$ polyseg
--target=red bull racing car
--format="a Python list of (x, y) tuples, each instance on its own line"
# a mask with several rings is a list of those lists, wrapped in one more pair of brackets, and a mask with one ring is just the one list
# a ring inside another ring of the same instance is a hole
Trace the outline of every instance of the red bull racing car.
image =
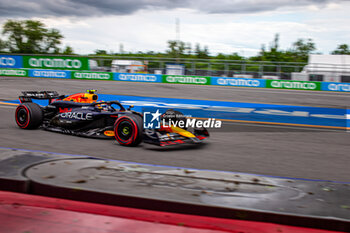
[[(67, 96), (61, 95), (54, 91), (24, 91), (19, 98), (21, 104), (17, 108), (15, 114), (15, 119), (18, 126), (23, 129), (32, 129), (41, 128), (50, 131), (85, 137), (111, 139), (115, 138), (121, 146), (136, 146), (142, 142), (148, 143), (160, 146), (165, 146), (192, 143), (195, 144), (201, 143), (205, 138), (209, 137), (208, 131), (204, 128), (194, 128), (190, 129), (171, 126), (162, 126), (157, 129), (143, 129), (143, 116), (141, 113), (131, 110), (132, 106), (126, 109), (119, 101), (98, 101), (98, 97), (94, 90), (89, 90), (85, 93), (79, 93)], [(45, 99), (49, 101), (48, 105), (42, 107), (36, 103), (32, 102), (32, 99)], [(175, 111), (172, 110), (167, 110), (162, 117), (172, 116)], [(177, 113), (173, 120), (179, 120)]]

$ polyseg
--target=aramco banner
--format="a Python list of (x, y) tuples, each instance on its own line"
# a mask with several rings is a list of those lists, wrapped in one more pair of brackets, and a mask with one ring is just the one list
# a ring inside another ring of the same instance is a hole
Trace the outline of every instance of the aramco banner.
[(48, 56), (23, 56), (23, 68), (40, 69), (52, 69), (73, 70), (89, 70), (88, 58), (82, 57), (78, 57)]

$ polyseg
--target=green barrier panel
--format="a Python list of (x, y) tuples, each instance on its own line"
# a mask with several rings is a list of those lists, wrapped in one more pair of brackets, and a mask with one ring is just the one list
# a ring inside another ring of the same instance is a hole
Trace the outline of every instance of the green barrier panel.
[(0, 76), (5, 76), (22, 77), (27, 77), (28, 75), (28, 70), (22, 69), (18, 69), (4, 68), (0, 68)]
[(72, 71), (71, 74), (71, 78), (74, 79), (94, 80), (113, 80), (113, 73), (111, 72), (88, 72), (90, 71), (84, 72), (76, 71)]
[(266, 88), (270, 88), (287, 89), (307, 90), (321, 90), (321, 82), (305, 81), (301, 81), (273, 80), (266, 80)]
[(25, 68), (40, 69), (50, 69), (83, 70), (89, 70), (89, 67), (88, 58), (82, 57), (62, 57), (56, 56), (58, 57), (48, 56), (23, 56), (23, 67)]
[(200, 76), (189, 76), (171, 75), (163, 75), (163, 80), (162, 78), (163, 83), (168, 83), (185, 84), (189, 84), (206, 85), (210, 85), (210, 77)]

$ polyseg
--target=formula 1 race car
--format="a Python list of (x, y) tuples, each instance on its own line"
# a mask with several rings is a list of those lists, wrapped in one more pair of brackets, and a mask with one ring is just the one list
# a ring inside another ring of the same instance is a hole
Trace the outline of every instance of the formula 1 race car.
[[(21, 104), (17, 108), (15, 114), (16, 124), (23, 129), (31, 129), (42, 128), (49, 131), (57, 132), (79, 136), (95, 138), (115, 138), (121, 146), (136, 146), (142, 142), (162, 146), (174, 145), (190, 143), (196, 144), (201, 143), (203, 139), (209, 137), (208, 131), (204, 128), (195, 128), (189, 129), (171, 126), (167, 127), (163, 126), (158, 129), (143, 129), (143, 116), (141, 113), (131, 110), (132, 106), (126, 109), (119, 101), (97, 101), (98, 97), (94, 90), (89, 90), (85, 93), (79, 93), (67, 96), (63, 95), (59, 95), (56, 91), (24, 91), (19, 98)], [(32, 99), (43, 99), (49, 102), (47, 106), (42, 106), (32, 102)], [(173, 113), (173, 110), (168, 110), (163, 115), (169, 116), (168, 112)]]

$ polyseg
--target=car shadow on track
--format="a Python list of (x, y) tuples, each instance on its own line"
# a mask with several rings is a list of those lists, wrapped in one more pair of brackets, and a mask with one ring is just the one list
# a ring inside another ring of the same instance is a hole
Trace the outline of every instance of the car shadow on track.
[(196, 144), (190, 144), (174, 145), (161, 147), (159, 146), (147, 144), (143, 144), (142, 147), (145, 149), (153, 151), (176, 151), (187, 150), (185, 151), (191, 150), (195, 150), (202, 149), (206, 147), (211, 143), (208, 142), (202, 142), (204, 143)]

